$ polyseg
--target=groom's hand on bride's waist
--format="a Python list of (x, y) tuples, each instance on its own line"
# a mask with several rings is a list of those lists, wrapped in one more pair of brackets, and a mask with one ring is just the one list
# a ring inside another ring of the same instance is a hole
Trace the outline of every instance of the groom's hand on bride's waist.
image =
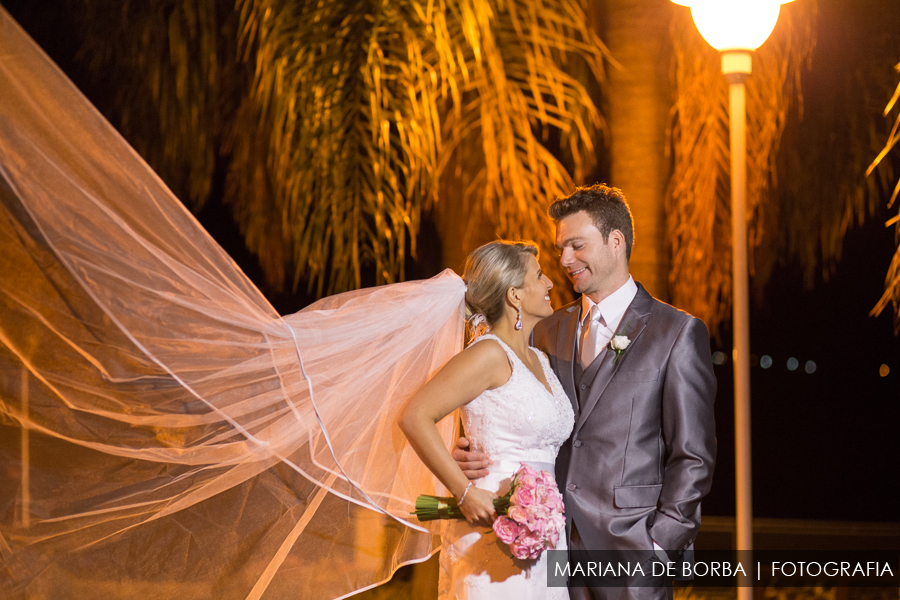
[(460, 437), (457, 441), (456, 446), (451, 452), (453, 458), (469, 480), (474, 480), (479, 479), (488, 475), (488, 467), (493, 463), (488, 454), (481, 452), (469, 451), (469, 440), (464, 437)]

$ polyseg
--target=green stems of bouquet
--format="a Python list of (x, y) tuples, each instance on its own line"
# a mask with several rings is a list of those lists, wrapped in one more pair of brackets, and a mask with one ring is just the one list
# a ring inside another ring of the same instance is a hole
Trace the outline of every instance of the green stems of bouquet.
[[(419, 495), (416, 500), (415, 511), (409, 514), (416, 516), (420, 522), (442, 519), (466, 519), (454, 497), (443, 497), (427, 495)], [(494, 508), (498, 515), (506, 515), (510, 505), (512, 490), (503, 496), (493, 500)]]

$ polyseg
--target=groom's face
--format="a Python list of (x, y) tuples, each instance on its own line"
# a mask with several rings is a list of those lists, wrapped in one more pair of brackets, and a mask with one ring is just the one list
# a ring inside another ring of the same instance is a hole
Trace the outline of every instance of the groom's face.
[(613, 239), (612, 234), (607, 241), (586, 212), (581, 211), (563, 218), (558, 222), (556, 243), (561, 265), (572, 281), (576, 292), (590, 296), (601, 293), (614, 277), (616, 266), (616, 255), (610, 243)]

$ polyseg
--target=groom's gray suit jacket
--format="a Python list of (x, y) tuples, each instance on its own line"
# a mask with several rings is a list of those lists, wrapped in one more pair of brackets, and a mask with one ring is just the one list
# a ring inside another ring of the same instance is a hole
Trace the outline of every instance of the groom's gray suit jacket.
[(637, 550), (652, 554), (653, 539), (673, 557), (692, 543), (700, 525), (700, 501), (710, 490), (716, 454), (713, 407), (716, 390), (707, 327), (697, 318), (657, 300), (639, 285), (637, 294), (622, 318), (617, 334), (626, 335), (632, 342), (618, 360), (613, 351), (606, 351), (582, 374), (576, 358), (576, 334), (581, 302), (575, 301), (539, 323), (534, 330), (534, 345), (549, 355), (550, 361), (575, 408), (576, 422), (572, 435), (559, 452), (556, 467), (557, 480), (564, 495), (569, 530), (573, 521), (586, 548), (593, 550)]

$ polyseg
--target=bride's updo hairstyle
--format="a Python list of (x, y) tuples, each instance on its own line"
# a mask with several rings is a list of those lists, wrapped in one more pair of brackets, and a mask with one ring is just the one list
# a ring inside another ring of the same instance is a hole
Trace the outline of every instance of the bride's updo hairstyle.
[(467, 257), (463, 278), (467, 286), (465, 298), (466, 304), (466, 314), (471, 339), (484, 332), (479, 327), (480, 314), (489, 326), (495, 324), (503, 314), (507, 290), (511, 287), (522, 287), (526, 273), (529, 256), (538, 257), (538, 247), (531, 241), (511, 241), (500, 240), (480, 246)]

